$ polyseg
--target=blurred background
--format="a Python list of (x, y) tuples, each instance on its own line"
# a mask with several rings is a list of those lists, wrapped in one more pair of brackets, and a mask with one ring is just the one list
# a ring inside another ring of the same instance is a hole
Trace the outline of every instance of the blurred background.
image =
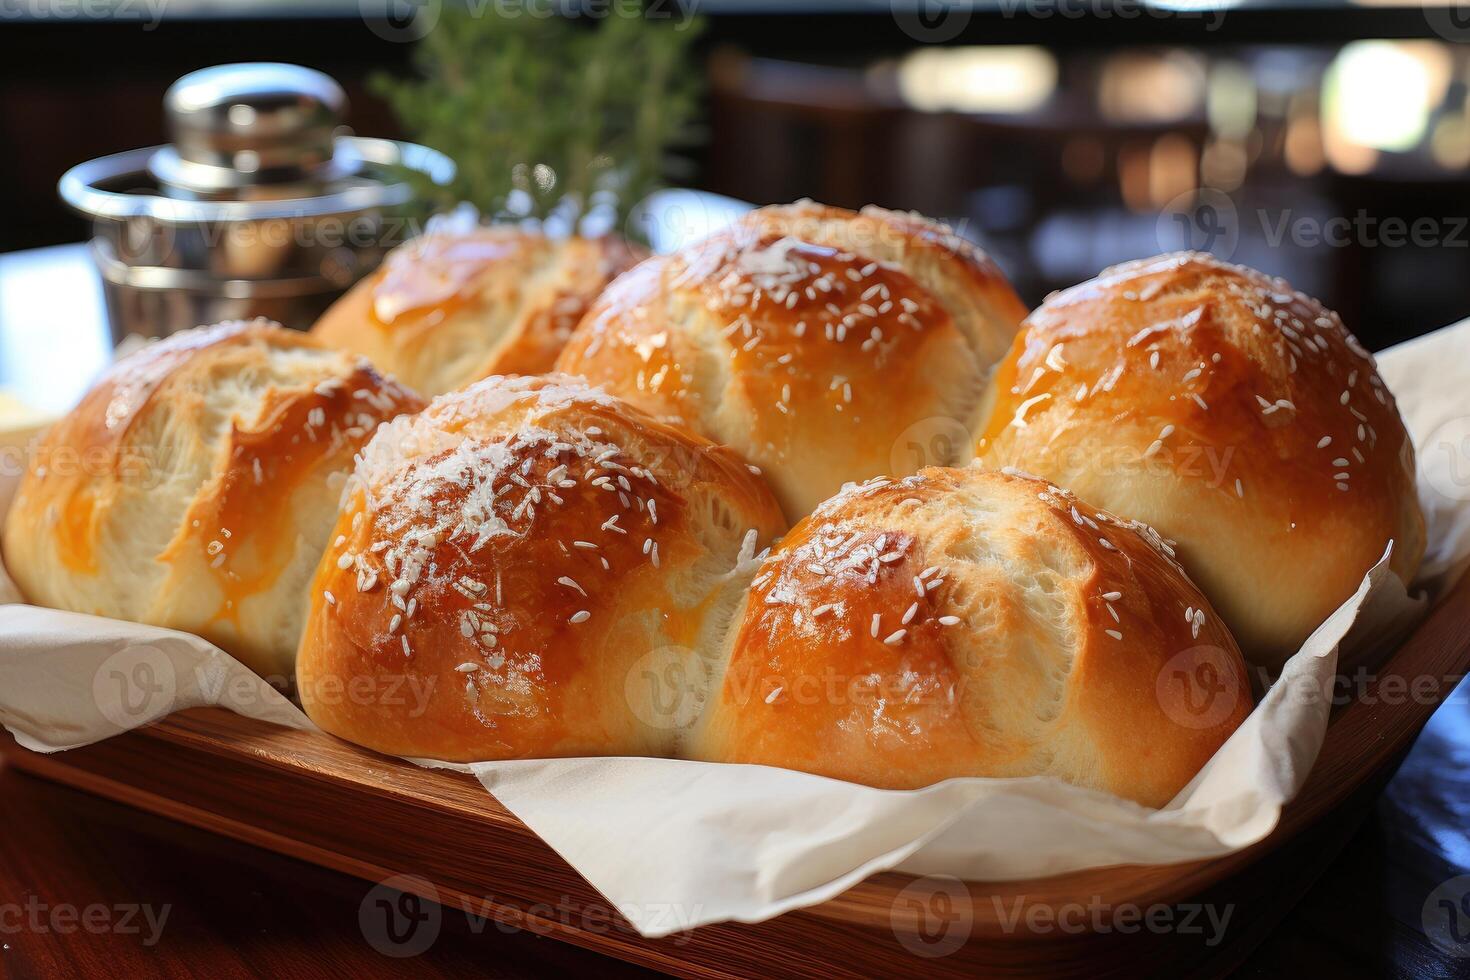
[[(654, 0), (647, 15), (683, 25), (697, 13), (687, 70), (697, 76), (693, 121), (673, 182), (763, 204), (808, 196), (837, 205), (912, 208), (949, 221), (994, 253), (1030, 304), (1117, 261), (1182, 247), (1200, 247), (1285, 277), (1335, 307), (1373, 349), (1470, 315), (1470, 10), (1373, 0), (1255, 0), (1204, 5), (1190, 0), (996, 0), (974, 4), (892, 0), (688, 0), (682, 5)], [(56, 198), (56, 180), (68, 166), (103, 154), (167, 141), (160, 101), (168, 84), (187, 71), (229, 61), (270, 60), (310, 65), (339, 79), (351, 99), (350, 125), (360, 134), (428, 139), (391, 106), (374, 75), (412, 75), (417, 43), (455, 10), (454, 0), (7, 0), (0, 11), (0, 242), (0, 252), (85, 240), (89, 227)], [(620, 0), (573, 4), (464, 0), (474, 17), (549, 16), (572, 6), (593, 18)]]

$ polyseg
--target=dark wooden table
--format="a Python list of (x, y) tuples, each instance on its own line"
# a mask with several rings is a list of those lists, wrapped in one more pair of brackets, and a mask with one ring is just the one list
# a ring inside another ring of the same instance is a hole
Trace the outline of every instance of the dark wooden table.
[[(0, 977), (114, 976), (221, 977), (367, 977), (412, 971), (418, 975), (522, 977), (583, 972), (620, 977), (644, 972), (549, 938), (508, 929), (460, 910), (412, 903), (386, 908), (395, 897), (365, 882), (266, 852), (0, 768)], [(1464, 942), (1446, 947), (1431, 942), (1420, 924), (1440, 885), (1470, 871), (1470, 683), (1463, 683), (1438, 712), (1355, 836), (1303, 899), (1238, 972), (1243, 977), (1470, 977), (1470, 897), (1458, 922)], [(107, 358), (99, 295), (78, 247), (0, 256), (0, 385), (17, 389), (42, 407), (61, 409), (75, 399)], [(395, 938), (383, 924), (389, 918), (414, 927)]]
[[(400, 936), (389, 936), (374, 884), (288, 859), (8, 770), (0, 770), (0, 975), (18, 978), (70, 976), (365, 977), (394, 974), (408, 967), (422, 976), (528, 977), (578, 972), (630, 977), (643, 971), (549, 938), (510, 929), (455, 908), (411, 904), (389, 914), (406, 926)], [(1470, 814), (1470, 690), (1444, 706), (1360, 830), (1315, 886), (1241, 969), (1240, 977), (1329, 976), (1344, 977), (1470, 977), (1470, 940), (1458, 960), (1432, 944), (1420, 929), (1420, 912), (1436, 885), (1466, 871)]]
[[(0, 839), (0, 976), (19, 978), (164, 976), (225, 978), (378, 976), (405, 967), (404, 960), (377, 950), (409, 951), (384, 939), (377, 908), (367, 909), (367, 930), (359, 924), (363, 906), (376, 900), (371, 884), (225, 839), (9, 770), (0, 770), (0, 808), (5, 824)], [(642, 971), (561, 942), (444, 909), (432, 945), (410, 961), (414, 974), (427, 977), (525, 977), (552, 974), (647, 975)]]

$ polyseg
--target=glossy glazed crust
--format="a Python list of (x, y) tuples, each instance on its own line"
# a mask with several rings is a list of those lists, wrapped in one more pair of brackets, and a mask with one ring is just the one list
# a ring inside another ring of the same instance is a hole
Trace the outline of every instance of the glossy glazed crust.
[(1013, 465), (1046, 477), (1109, 509), (1147, 522), (1177, 541), (1181, 557), (1253, 660), (1279, 665), (1355, 588), (1393, 540), (1393, 568), (1407, 583), (1424, 553), (1424, 523), (1416, 500), (1413, 446), (1372, 359), (1333, 313), (1279, 280), (1199, 254), (1180, 254), (1126, 264), (1049, 299), (1031, 315), (991, 385), (988, 422), (979, 429), (978, 456), (992, 466)]
[[(971, 468), (926, 470), (897, 482), (877, 481), (843, 493), (796, 526), (763, 564), (729, 642), (729, 668), (692, 745), (695, 758), (786, 767), (887, 788), (915, 788), (957, 776), (1017, 777), (1047, 775), (1160, 807), (1188, 782), (1251, 710), (1244, 663), (1229, 633), (1151, 531), (1113, 518), (1040, 481)], [(1178, 685), (1177, 671), (1189, 682), (1203, 663), (1213, 679), (1208, 692)]]
[(615, 276), (634, 265), (646, 253), (616, 236), (554, 240), (540, 234), (508, 228), (484, 227), (472, 231), (450, 230), (431, 232), (393, 250), (379, 269), (359, 283), (322, 315), (312, 332), (323, 344), (357, 352), (426, 395), (438, 394), (494, 374), (539, 374), (547, 371), (591, 302)]
[(652, 258), (617, 280), (594, 305), (558, 360), (558, 370), (582, 375), (654, 415), (677, 420), (743, 453), (767, 474), (790, 518), (802, 516), (845, 483), (923, 464), (908, 451), (908, 444), (964, 432), (980, 399), (986, 371), (1004, 352), (1026, 310), (993, 262), (946, 229), (918, 217), (871, 208), (856, 213), (810, 203), (758, 210), (725, 231), (667, 257)]
[(423, 405), (414, 393), (380, 376), (360, 358), (321, 348), (306, 337), (264, 321), (226, 323), (178, 334), (118, 363), (40, 442), (8, 517), (4, 539), (6, 566), (29, 600), (43, 605), (186, 630), (204, 636), (262, 673), (287, 680), (305, 612), (303, 584), (319, 557), (351, 459), (380, 422)]
[(722, 628), (746, 579), (732, 575), (743, 547), (747, 554), (785, 529), (768, 488), (730, 451), (668, 426), (569, 378), (490, 379), (436, 400), (423, 415), (384, 428), (362, 455), (337, 527), (311, 588), (312, 612), (298, 658), (299, 689), (310, 717), (329, 732), (391, 754), (461, 760), (580, 755), (667, 755), (674, 751), (680, 724), (644, 702), (638, 667), (662, 656), (694, 678), (706, 670), (698, 654)]

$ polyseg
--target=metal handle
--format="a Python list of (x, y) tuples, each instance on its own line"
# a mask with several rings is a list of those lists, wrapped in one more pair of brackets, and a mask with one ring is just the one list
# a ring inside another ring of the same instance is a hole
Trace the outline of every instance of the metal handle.
[[(402, 205), (412, 199), (412, 189), (405, 183), (371, 183), (350, 187), (321, 196), (263, 201), (219, 201), (176, 199), (155, 195), (122, 193), (103, 189), (99, 184), (131, 174), (144, 175), (151, 157), (163, 147), (150, 147), (106, 156), (74, 166), (63, 175), (58, 184), (59, 194), (70, 207), (92, 218), (122, 219), (144, 217), (166, 225), (175, 225), (317, 217)], [(340, 137), (338, 152), (354, 154), (372, 165), (401, 165), (427, 175), (434, 183), (445, 184), (454, 178), (455, 163), (439, 151), (411, 143), (364, 137)]]

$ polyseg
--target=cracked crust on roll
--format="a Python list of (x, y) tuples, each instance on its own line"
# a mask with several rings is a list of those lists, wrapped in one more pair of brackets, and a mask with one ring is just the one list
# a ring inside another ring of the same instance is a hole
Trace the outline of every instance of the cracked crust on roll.
[(802, 516), (848, 481), (955, 460), (969, 446), (965, 433), (980, 400), (987, 372), (1005, 352), (1026, 310), (994, 262), (951, 230), (917, 216), (871, 208), (856, 212), (805, 203), (760, 209), (710, 238), (672, 254), (648, 260), (615, 281), (589, 312), (558, 360), (558, 370), (583, 376), (656, 416), (678, 420), (718, 442), (734, 447), (764, 470), (791, 520)]
[(611, 280), (645, 256), (643, 250), (617, 237), (554, 239), (535, 232), (503, 227), (477, 227), (471, 230), (448, 228), (430, 232), (393, 250), (379, 269), (360, 282), (325, 312), (312, 331), (322, 343), (359, 353), (426, 395), (436, 395), (495, 374), (540, 374), (547, 371), (590, 304)]
[(1042, 475), (1113, 511), (1148, 522), (1176, 541), (1187, 568), (1222, 614), (1252, 661), (1279, 666), (1349, 596), (1393, 541), (1392, 568), (1404, 582), (1411, 582), (1425, 548), (1425, 527), (1418, 503), (1412, 442), (1370, 355), (1330, 310), (1278, 279), (1201, 254), (1187, 253), (1131, 262), (1049, 298), (1028, 320), (990, 386), (988, 422), (978, 429), (977, 456), (990, 466), (1012, 465)]
[(728, 665), (691, 744), (693, 759), (791, 768), (884, 788), (911, 789), (954, 777), (1052, 777), (1159, 807), (1184, 787), (1248, 714), (1252, 705), (1244, 663), (1228, 630), (1172, 558), (1167, 543), (1146, 526), (1116, 518), (1041, 480), (970, 468), (930, 469), (899, 480), (880, 479), (845, 490), (796, 526), (762, 564), (726, 642)]
[(389, 754), (459, 761), (587, 755), (671, 755), (704, 695), (709, 668), (700, 652), (712, 648), (748, 580), (752, 553), (785, 529), (771, 491), (732, 451), (661, 423), (578, 380), (554, 375), (542, 378), (491, 378), (435, 400), (424, 412), (384, 427), (365, 449), (347, 490), (336, 530), (310, 589), (311, 614), (297, 660), (299, 690), (308, 715), (326, 731)]
[(121, 361), (40, 441), (6, 522), (4, 549), (7, 568), (29, 600), (46, 606), (183, 630), (207, 638), (264, 676), (287, 683), (306, 610), (305, 587), (325, 545), (352, 458), (381, 422), (423, 406), (416, 394), (379, 374), (360, 357), (322, 348), (303, 335), (262, 320), (225, 323), (179, 333)]

